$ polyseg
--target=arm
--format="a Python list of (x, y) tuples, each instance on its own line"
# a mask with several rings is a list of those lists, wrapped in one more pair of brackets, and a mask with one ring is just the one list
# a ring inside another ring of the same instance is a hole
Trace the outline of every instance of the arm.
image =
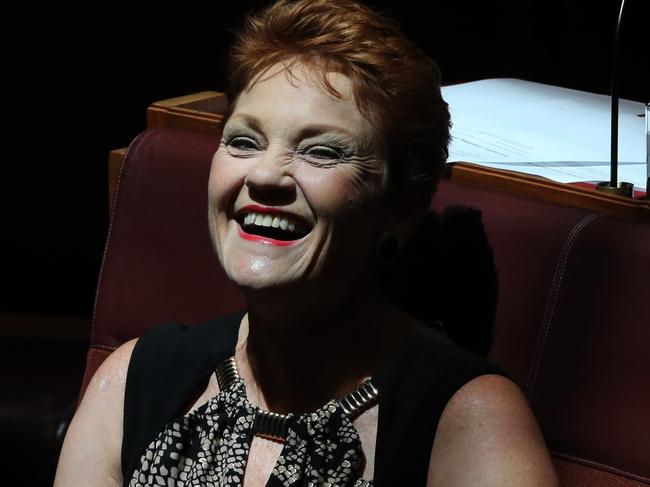
[(493, 375), (485, 375), (473, 379), (456, 392), (443, 411), (435, 438), (429, 468), (427, 487), (486, 486), (504, 487), (525, 485), (530, 487), (559, 486), (552, 463), (541, 432), (524, 396), (516, 385), (504, 377)]
[(80, 405), (70, 425), (65, 438), (56, 473), (54, 487), (100, 487), (120, 487), (123, 481), (121, 470), (121, 456), (124, 396), (128, 366), (136, 339), (124, 344), (109, 356), (96, 372), (90, 382)]

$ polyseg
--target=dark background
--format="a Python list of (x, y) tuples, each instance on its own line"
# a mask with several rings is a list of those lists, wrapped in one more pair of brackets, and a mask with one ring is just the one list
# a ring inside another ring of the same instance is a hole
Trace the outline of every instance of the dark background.
[[(5, 135), (2, 186), (3, 197), (2, 272), (5, 290), (1, 293), (0, 312), (90, 316), (107, 225), (107, 154), (110, 149), (124, 147), (145, 127), (145, 109), (151, 102), (203, 90), (223, 90), (225, 77), (224, 60), (234, 27), (249, 8), (266, 3), (261, 1), (199, 3), (190, 0), (167, 7), (152, 1), (129, 6), (110, 3), (44, 10), (29, 5), (3, 20), (8, 33), (5, 42)], [(612, 43), (618, 1), (522, 0), (477, 3), (447, 0), (429, 3), (432, 12), (423, 12), (425, 2), (370, 0), (366, 3), (386, 12), (399, 21), (404, 31), (439, 63), (446, 83), (493, 77), (514, 77), (601, 93), (608, 93)], [(647, 50), (642, 52), (648, 1), (628, 0), (623, 37), (621, 96), (646, 102), (650, 99)]]

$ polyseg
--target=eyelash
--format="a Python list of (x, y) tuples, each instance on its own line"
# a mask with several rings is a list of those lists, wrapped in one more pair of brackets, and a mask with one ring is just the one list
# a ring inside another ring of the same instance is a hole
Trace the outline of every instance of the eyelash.
[[(311, 156), (315, 159), (323, 160), (342, 159), (345, 157), (345, 152), (343, 148), (338, 146), (320, 143), (301, 149), (295, 149), (298, 154)], [(233, 146), (235, 149), (244, 151), (257, 149), (258, 143), (254, 138), (248, 135), (241, 135), (238, 134), (227, 137), (224, 143), (227, 146)], [(248, 147), (242, 148), (234, 145), (237, 141), (237, 139), (241, 139), (247, 143), (255, 145), (257, 147)], [(320, 157), (313, 154), (313, 149), (316, 149), (316, 152), (325, 153), (329, 153), (330, 156)], [(312, 149), (312, 153), (307, 153)]]
[[(330, 145), (322, 144), (316, 144), (305, 149), (301, 149), (297, 151), (299, 154), (303, 154), (316, 158), (314, 159), (329, 160), (338, 160), (343, 159), (344, 155), (341, 149)], [(315, 155), (314, 152), (319, 152), (322, 154), (329, 154), (329, 156), (321, 157)], [(313, 151), (309, 154), (308, 151)]]
[[(245, 140), (250, 143), (252, 141), (257, 146), (257, 142), (253, 139), (252, 138), (247, 136), (236, 135), (231, 137), (230, 137), (225, 141), (225, 145), (227, 146), (231, 146), (236, 139), (241, 139)], [(246, 149), (241, 149), (238, 147), (234, 147), (241, 150), (245, 150)]]

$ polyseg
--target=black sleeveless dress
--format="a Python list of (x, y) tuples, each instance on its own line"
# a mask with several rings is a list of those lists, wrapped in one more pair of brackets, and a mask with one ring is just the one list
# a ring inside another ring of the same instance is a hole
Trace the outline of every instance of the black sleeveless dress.
[[(183, 414), (214, 372), (234, 355), (240, 321), (246, 312), (191, 327), (175, 324), (160, 325), (141, 337), (134, 348), (128, 371), (125, 396), (122, 454), (122, 469), (125, 486), (239, 486), (242, 481), (257, 411), (246, 399), (244, 384), (236, 375), (221, 386), (219, 394), (194, 411)], [(483, 374), (505, 374), (495, 365), (456, 346), (435, 330), (423, 327), (415, 332), (398, 351), (371, 379), (379, 405), (378, 427), (373, 481), (360, 478), (363, 455), (357, 432), (345, 406), (351, 402), (332, 400), (316, 411), (303, 415), (289, 415), (286, 440), (267, 487), (301, 486), (352, 487), (425, 486), (430, 455), (437, 426), (444, 407), (455, 392), (467, 382)]]

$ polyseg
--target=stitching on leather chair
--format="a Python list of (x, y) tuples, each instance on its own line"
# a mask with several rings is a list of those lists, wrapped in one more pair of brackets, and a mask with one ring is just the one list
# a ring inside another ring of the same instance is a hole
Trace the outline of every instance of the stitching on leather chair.
[(551, 452), (552, 456), (561, 459), (586, 466), (592, 468), (640, 482), (646, 483), (650, 483), (650, 478), (636, 474), (628, 472), (606, 464), (563, 453), (553, 450)]
[(88, 348), (90, 349), (107, 351), (111, 352), (115, 351), (117, 347), (115, 346), (106, 345), (100, 344), (95, 344)]
[(98, 279), (91, 323), (91, 327), (90, 346), (93, 347), (114, 350), (114, 347), (98, 344), (94, 344), (95, 334), (95, 324), (98, 300), (103, 281), (103, 273), (111, 240), (112, 231), (114, 220), (117, 216), (117, 209), (122, 178), (126, 168), (130, 153), (146, 139), (155, 130), (146, 130), (138, 135), (131, 143), (128, 147), (126, 152), (118, 175), (113, 202), (112, 211), (107, 234), (107, 239), (102, 258)]
[(550, 332), (555, 309), (561, 286), (566, 265), (574, 242), (577, 237), (586, 226), (603, 215), (601, 214), (590, 214), (581, 219), (573, 228), (567, 237), (560, 252), (558, 261), (545, 311), (543, 320), (534, 350), (531, 365), (525, 387), (525, 395), (532, 404), (535, 385), (547, 339)]

